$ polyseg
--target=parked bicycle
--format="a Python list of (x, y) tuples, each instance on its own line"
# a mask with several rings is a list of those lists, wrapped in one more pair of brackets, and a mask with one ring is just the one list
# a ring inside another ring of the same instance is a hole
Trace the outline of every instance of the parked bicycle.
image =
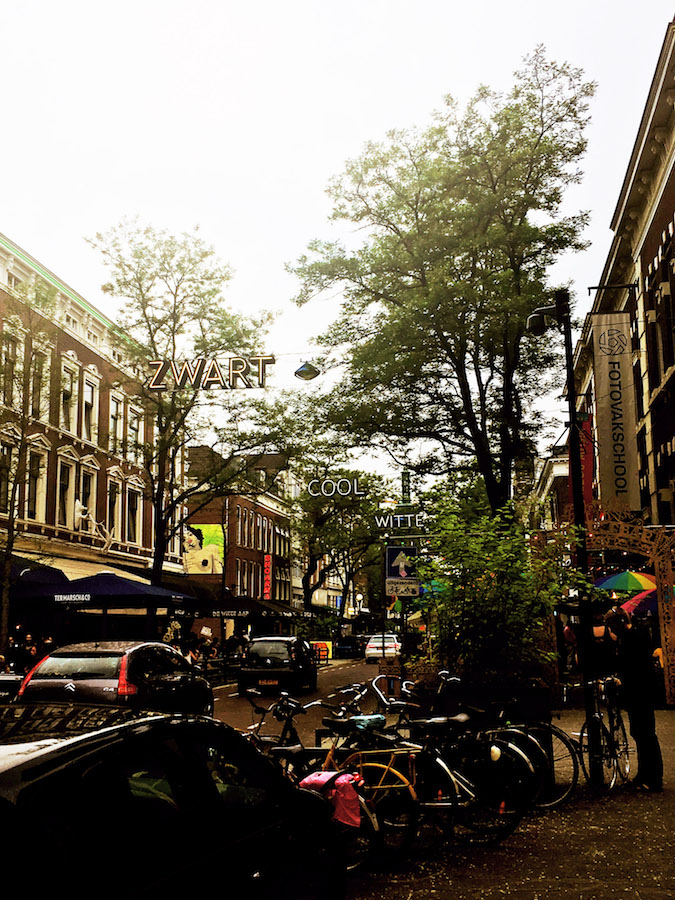
[(579, 736), (577, 747), (584, 776), (590, 782), (594, 780), (590, 752), (592, 748), (589, 736), (591, 729), (595, 727), (599, 746), (595, 749), (599, 755), (598, 777), (602, 778), (602, 782), (594, 786), (609, 789), (613, 788), (618, 780), (627, 781), (630, 773), (630, 746), (618, 699), (618, 681), (613, 676), (589, 682), (593, 694), (594, 712), (592, 721), (587, 720), (583, 723)]
[[(300, 785), (316, 791), (332, 803), (343, 844), (347, 870), (352, 871), (361, 867), (380, 852), (381, 844), (380, 827), (375, 813), (363, 791), (360, 776), (343, 769), (327, 771), (316, 753), (305, 753), (295, 722), (296, 716), (306, 714), (311, 707), (319, 705), (324, 701), (314, 701), (304, 705), (286, 693), (268, 707), (261, 706), (258, 701), (259, 693), (251, 688), (245, 694), (259, 720), (246, 731), (247, 736), (261, 752), (273, 759), (286, 775)], [(263, 733), (263, 727), (270, 714), (281, 726), (281, 731), (275, 735)], [(349, 785), (345, 784), (345, 777), (349, 777)], [(318, 773), (324, 777), (315, 777)]]

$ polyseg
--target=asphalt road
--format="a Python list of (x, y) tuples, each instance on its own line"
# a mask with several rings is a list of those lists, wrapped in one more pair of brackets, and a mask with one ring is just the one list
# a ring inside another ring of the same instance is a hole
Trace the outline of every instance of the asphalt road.
[[(326, 699), (330, 702), (338, 688), (354, 682), (360, 683), (372, 679), (378, 672), (377, 666), (367, 664), (362, 660), (336, 660), (319, 669), (318, 686), (317, 692), (305, 692), (295, 698), (305, 704), (318, 699)], [(235, 683), (214, 688), (215, 702), (215, 717), (239, 730), (244, 730), (257, 721), (251, 705), (247, 699), (238, 697)], [(321, 726), (321, 718), (327, 713), (319, 707), (315, 707), (295, 720), (303, 742), (313, 744), (315, 729)], [(273, 701), (274, 695), (259, 698), (260, 705), (267, 706)], [(274, 733), (275, 722), (271, 722), (269, 732)]]

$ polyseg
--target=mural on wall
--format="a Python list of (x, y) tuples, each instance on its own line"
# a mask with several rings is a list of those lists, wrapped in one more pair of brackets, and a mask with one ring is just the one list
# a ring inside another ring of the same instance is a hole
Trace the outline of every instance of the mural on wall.
[(219, 574), (223, 572), (224, 550), (224, 540), (222, 527), (218, 525), (201, 525), (197, 527), (187, 526), (183, 542), (184, 551), (183, 556), (184, 571), (188, 574)]

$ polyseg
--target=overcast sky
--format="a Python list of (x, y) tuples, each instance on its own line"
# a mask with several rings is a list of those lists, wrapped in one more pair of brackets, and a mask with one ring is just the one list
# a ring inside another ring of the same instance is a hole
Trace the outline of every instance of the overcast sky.
[(131, 216), (177, 233), (200, 225), (201, 234), (235, 272), (227, 297), (237, 309), (272, 308), (284, 313), (267, 349), (299, 365), (312, 333), (319, 331), (329, 312), (323, 304), (298, 312), (289, 301), (298, 286), (283, 268), (303, 252), (310, 238), (330, 236), (326, 184), (370, 140), (378, 140), (392, 127), (425, 126), (448, 92), (463, 101), (482, 83), (508, 90), (521, 59), (542, 42), (550, 57), (582, 68), (597, 83), (583, 184), (567, 198), (567, 208), (591, 211), (590, 250), (566, 260), (556, 273), (561, 281), (573, 277), (581, 313), (590, 308), (587, 287), (598, 282), (611, 240), (609, 226), (667, 25), (675, 13), (673, 0), (568, 0), (564, 3), (433, 0), (259, 0), (255, 2), (224, 0), (0, 0), (1, 150), (0, 230), (106, 313), (112, 312), (99, 287), (107, 278), (99, 259), (84, 239)]

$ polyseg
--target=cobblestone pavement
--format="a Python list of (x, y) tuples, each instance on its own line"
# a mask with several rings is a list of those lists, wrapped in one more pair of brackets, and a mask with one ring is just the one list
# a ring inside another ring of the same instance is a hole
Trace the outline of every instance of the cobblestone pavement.
[[(530, 900), (637, 898), (644, 900), (673, 900), (675, 893), (675, 710), (658, 710), (657, 728), (664, 758), (665, 782), (663, 794), (633, 793), (628, 786), (621, 786), (604, 795), (598, 795), (583, 784), (583, 774), (574, 797), (562, 808), (530, 815), (511, 837), (496, 847), (458, 847), (423, 829), (410, 855), (385, 869), (373, 870), (352, 878), (347, 900), (466, 900), (470, 898)], [(578, 732), (583, 718), (583, 710), (567, 710), (556, 723), (570, 734)]]

